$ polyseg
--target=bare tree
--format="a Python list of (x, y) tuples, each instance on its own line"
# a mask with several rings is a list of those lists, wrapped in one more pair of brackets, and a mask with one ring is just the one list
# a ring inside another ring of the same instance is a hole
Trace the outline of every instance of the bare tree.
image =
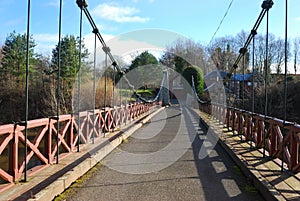
[(161, 63), (170, 65), (172, 64), (169, 62), (174, 62), (175, 67), (178, 72), (182, 72), (184, 68), (190, 65), (195, 65), (203, 69), (204, 72), (208, 71), (207, 70), (207, 58), (205, 54), (203, 46), (199, 43), (196, 42), (191, 39), (178, 39), (172, 44), (166, 48), (167, 50), (160, 60)]
[(208, 55), (209, 55), (212, 62), (215, 66), (216, 67), (220, 70), (228, 71), (231, 67), (233, 67), (234, 62), (237, 56), (238, 50), (238, 46), (234, 38), (229, 36), (228, 37), (224, 37), (215, 39), (213, 43), (207, 48)]
[(277, 75), (281, 74), (282, 70), (281, 68), (284, 61), (285, 50), (284, 49), (284, 40), (280, 38), (278, 39), (274, 42), (274, 47), (273, 51), (274, 50), (273, 54), (274, 58), (274, 62), (276, 73)]
[(295, 37), (293, 41), (294, 42), (293, 46), (294, 44), (294, 66), (295, 74), (297, 74), (298, 67), (298, 63), (296, 62), (298, 62), (299, 54), (300, 38), (300, 37)]
[[(275, 35), (271, 34), (269, 34), (268, 39), (268, 47), (266, 47), (266, 36), (264, 35), (260, 35), (260, 34), (255, 37), (256, 42), (255, 51), (255, 56), (256, 62), (255, 67), (258, 71), (260, 73), (264, 73), (265, 64), (267, 64), (268, 69), (269, 73), (270, 71), (271, 64), (279, 63), (279, 68), (281, 64), (283, 60), (282, 61), (284, 54), (284, 46), (282, 47), (278, 44), (282, 43), (281, 39), (276, 40), (276, 39)], [(268, 61), (266, 61), (266, 48), (268, 48)]]
[(239, 48), (243, 47), (248, 37), (249, 33), (245, 32), (247, 31), (242, 30), (241, 32), (237, 34), (235, 38), (235, 42), (237, 46), (237, 48)]

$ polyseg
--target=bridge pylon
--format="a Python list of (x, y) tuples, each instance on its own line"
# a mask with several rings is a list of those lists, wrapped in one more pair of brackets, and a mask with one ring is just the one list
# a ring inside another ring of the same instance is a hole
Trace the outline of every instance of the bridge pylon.
[(163, 73), (163, 80), (162, 87), (161, 96), (160, 98), (162, 102), (162, 106), (166, 106), (170, 105), (170, 100), (169, 89), (169, 85), (168, 70), (164, 70)]

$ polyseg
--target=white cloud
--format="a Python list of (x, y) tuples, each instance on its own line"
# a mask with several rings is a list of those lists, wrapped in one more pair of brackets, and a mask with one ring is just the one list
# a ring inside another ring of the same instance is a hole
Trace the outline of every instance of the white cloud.
[[(295, 71), (293, 62), (288, 62), (287, 65), (287, 73), (290, 74), (295, 74)], [(276, 73), (276, 64), (272, 64), (271, 67), (271, 73)], [(283, 63), (281, 66), (281, 73), (284, 73), (285, 69), (285, 65)], [(297, 68), (297, 74), (299, 74), (300, 72), (300, 66), (298, 63)]]
[(58, 0), (52, 0), (48, 2), (47, 1), (46, 6), (50, 6), (59, 7), (60, 3), (60, 1)]
[(92, 12), (94, 16), (98, 17), (117, 22), (121, 23), (128, 22), (138, 22), (143, 23), (149, 21), (149, 18), (144, 18), (137, 15), (135, 14), (139, 13), (139, 10), (133, 7), (122, 7), (116, 4), (100, 4), (95, 8), (94, 8)]
[[(86, 47), (89, 51), (91, 54), (94, 50), (95, 35), (92, 33), (90, 33), (88, 34), (83, 37), (84, 39), (84, 43)], [(113, 38), (115, 37), (112, 35), (105, 34), (101, 34), (105, 42), (112, 39)], [(97, 37), (97, 48), (101, 47), (102, 49), (102, 46)]]
[[(138, 3), (140, 1), (138, 0), (132, 0), (132, 3)], [(148, 0), (148, 4), (149, 2), (150, 4), (156, 1), (154, 0)]]
[(160, 57), (163, 51), (165, 51), (165, 48), (156, 46), (147, 42), (139, 41), (134, 39), (128, 40), (124, 40), (120, 37), (115, 37), (107, 42), (108, 46), (112, 49), (112, 54), (117, 55), (123, 59), (125, 63), (129, 64), (132, 60), (134, 56), (135, 57), (141, 53), (145, 51), (149, 51), (150, 52), (154, 55), (158, 57)]
[(296, 20), (299, 21), (300, 21), (300, 17), (297, 17)]
[[(166, 51), (166, 46), (174, 41), (180, 37), (184, 37), (176, 33), (167, 30), (155, 29), (141, 29), (143, 30), (138, 30), (121, 34), (117, 36), (107, 35), (104, 34), (103, 37), (107, 45), (111, 49), (111, 53), (117, 58), (121, 58), (126, 64), (130, 63), (133, 58), (139, 54), (144, 51), (148, 51), (156, 57), (160, 58), (162, 54)], [(91, 54), (89, 58), (92, 62), (94, 57), (94, 34), (85, 35), (85, 41), (86, 46)], [(104, 52), (103, 52), (101, 44), (97, 41), (97, 63), (103, 63), (105, 56)], [(160, 40), (158, 43), (156, 39), (160, 35)]]
[(58, 34), (34, 34), (33, 36), (36, 41), (43, 42), (49, 42), (51, 43), (56, 42), (57, 44), (58, 40)]
[[(58, 34), (33, 34), (33, 38), (34, 38), (36, 44), (37, 44), (35, 49), (37, 53), (40, 53), (44, 55), (49, 56), (52, 54), (52, 51), (58, 43)], [(93, 53), (94, 49), (94, 34), (92, 33), (88, 34), (83, 36), (85, 46), (91, 54)], [(102, 34), (103, 39), (106, 41), (107, 41), (113, 38), (115, 36), (104, 34)], [(97, 37), (97, 48), (102, 48), (102, 47)]]
[[(111, 53), (116, 57), (114, 58), (121, 58), (125, 64), (129, 64), (132, 60), (134, 57), (138, 55), (144, 51), (148, 51), (159, 59), (165, 50), (165, 47), (162, 47), (154, 45), (149, 42), (145, 41), (141, 41), (137, 39), (134, 38), (138, 32), (128, 32), (130, 33), (125, 33), (125, 37), (124, 39), (124, 35), (116, 36), (114, 37), (110, 35), (103, 35), (103, 37), (106, 42), (107, 46), (111, 49)], [(89, 50), (90, 54), (89, 60), (93, 62), (94, 56), (94, 38), (93, 34), (89, 34), (85, 36), (85, 42), (86, 46)], [(105, 55), (99, 42), (97, 44), (97, 63), (102, 64), (104, 63)]]
[[(164, 47), (160, 47), (149, 43), (150, 42), (144, 41), (135, 40), (133, 35), (130, 39), (123, 40), (125, 39), (121, 36), (115, 36), (104, 34), (103, 33), (103, 38), (107, 45), (111, 50), (111, 52), (115, 57), (116, 58), (120, 58), (127, 64), (129, 64), (133, 58), (139, 54), (144, 51), (148, 51), (158, 58), (160, 57), (165, 49)], [(88, 34), (83, 37), (85, 38), (84, 42), (90, 54), (89, 59), (89, 61), (93, 61), (94, 57), (94, 34)], [(103, 64), (105, 59), (105, 55), (102, 49), (102, 45), (100, 43), (97, 38), (97, 63), (101, 65), (102, 64)], [(133, 34), (137, 32), (132, 32)]]
[(50, 56), (52, 52), (52, 50), (58, 42), (58, 35), (56, 34), (33, 34), (33, 37), (37, 45), (36, 48), (36, 52), (40, 53), (44, 55)]

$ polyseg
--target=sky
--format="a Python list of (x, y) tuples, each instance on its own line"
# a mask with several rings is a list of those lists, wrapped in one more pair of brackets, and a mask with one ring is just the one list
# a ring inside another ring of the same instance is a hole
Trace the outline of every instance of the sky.
[[(88, 5), (88, 9), (105, 40), (109, 40), (115, 37), (134, 31), (148, 29), (154, 29), (165, 30), (192, 39), (205, 45), (209, 44), (215, 32), (229, 5), (232, 0), (186, 0), (184, 1), (174, 0), (87, 0)], [(31, 0), (30, 32), (37, 43), (36, 51), (50, 56), (52, 49), (58, 41), (58, 26), (59, 0)], [(262, 0), (233, 0), (232, 4), (223, 22), (215, 36), (215, 38), (226, 36), (234, 36), (243, 30), (249, 33), (257, 19), (261, 10)], [(15, 30), (18, 33), (25, 33), (27, 25), (27, 0), (0, 0), (0, 45), (3, 45), (7, 36)], [(79, 35), (79, 16), (80, 10), (77, 5), (75, 0), (63, 0), (62, 35)], [(285, 0), (274, 0), (273, 8), (270, 11), (270, 24), (269, 31), (279, 37), (284, 37), (284, 22)], [(300, 35), (300, 4), (299, 0), (289, 0), (288, 33), (288, 37), (293, 38)], [(85, 16), (83, 18), (83, 35), (86, 40), (85, 43), (89, 48), (93, 47), (93, 34), (91, 34), (92, 29)], [(265, 18), (257, 32), (265, 34)], [(159, 40), (165, 40), (159, 36), (152, 36), (155, 40), (147, 41), (149, 43)], [(171, 42), (166, 40), (166, 44)]]

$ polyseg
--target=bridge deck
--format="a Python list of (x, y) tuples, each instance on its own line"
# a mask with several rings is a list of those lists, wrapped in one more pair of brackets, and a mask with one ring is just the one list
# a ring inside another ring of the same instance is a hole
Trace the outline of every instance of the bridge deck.
[[(48, 200), (60, 193), (79, 177), (96, 164), (116, 146), (121, 143), (123, 136), (127, 136), (134, 131), (133, 135), (97, 165), (94, 172), (89, 174), (90, 179), (81, 184), (72, 187), (67, 200), (198, 200), (263, 200), (263, 198), (251, 184), (253, 182), (268, 200), (300, 200), (300, 173), (295, 175), (287, 171), (282, 173), (277, 162), (267, 157), (263, 159), (261, 150), (249, 148), (249, 143), (241, 142), (240, 136), (234, 135), (207, 114), (194, 110), (173, 106), (166, 109), (157, 110), (158, 114), (154, 117), (140, 129), (136, 130), (142, 123), (134, 124), (96, 140), (95, 144), (90, 144), (78, 153), (74, 153), (60, 160), (60, 164), (48, 166), (30, 178), (29, 182), (16, 184), (0, 194), (0, 200), (28, 200)], [(199, 126), (199, 115), (203, 121)], [(210, 129), (208, 136), (206, 129), (208, 125)], [(220, 136), (221, 140), (216, 143)], [(247, 179), (242, 172), (246, 173)]]
[(186, 109), (182, 109), (178, 107), (170, 107), (161, 112), (153, 118), (151, 122), (140, 129), (132, 135), (127, 142), (123, 144), (102, 161), (102, 165), (97, 165), (97, 171), (93, 172), (89, 180), (85, 181), (83, 185), (79, 185), (73, 187), (68, 199), (73, 200), (244, 200), (263, 200), (257, 191), (252, 192), (254, 189), (246, 178), (239, 170), (236, 165), (219, 144), (213, 139), (207, 139), (205, 129), (198, 126), (199, 118)]
[(201, 117), (207, 126), (213, 129), (216, 134), (221, 138), (221, 144), (227, 151), (235, 160), (243, 170), (244, 173), (254, 182), (256, 186), (259, 186), (260, 190), (268, 200), (274, 199), (277, 200), (300, 200), (300, 173), (295, 174), (287, 170), (288, 169), (285, 165), (285, 169), (282, 173), (281, 168), (281, 161), (277, 159), (273, 159), (272, 157), (268, 157), (267, 152), (265, 157), (263, 157), (263, 150), (251, 147), (250, 143), (245, 141), (241, 140), (241, 136), (234, 134), (230, 131), (214, 119), (211, 116), (197, 110), (197, 112)]

